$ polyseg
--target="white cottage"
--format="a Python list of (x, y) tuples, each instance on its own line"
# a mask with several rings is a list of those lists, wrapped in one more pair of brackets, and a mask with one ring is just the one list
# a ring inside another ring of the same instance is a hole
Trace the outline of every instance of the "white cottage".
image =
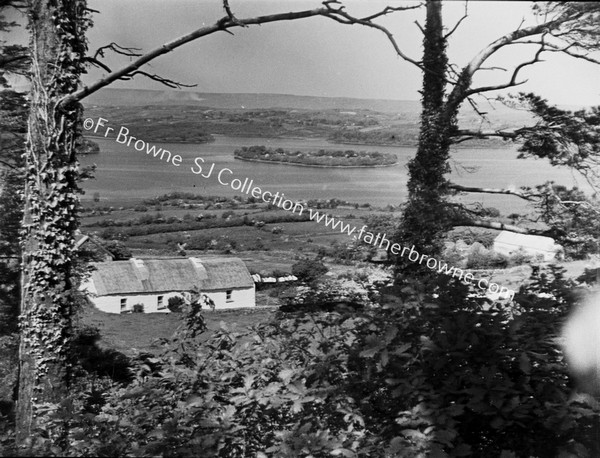
[(196, 287), (214, 301), (216, 309), (230, 309), (255, 306), (255, 289), (254, 282), (244, 262), (238, 258), (215, 258), (209, 259), (189, 258), (159, 259), (132, 259), (125, 261), (101, 262), (91, 264), (95, 267), (83, 289), (90, 293), (90, 299), (99, 310), (117, 314), (132, 311), (135, 304), (142, 304), (146, 313), (169, 312), (167, 307), (169, 298), (182, 295)]
[(496, 238), (493, 245), (493, 250), (498, 253), (508, 256), (520, 251), (532, 256), (539, 256), (543, 257), (543, 261), (551, 261), (561, 257), (564, 249), (551, 238), (543, 236), (515, 233), (508, 231), (502, 231)]

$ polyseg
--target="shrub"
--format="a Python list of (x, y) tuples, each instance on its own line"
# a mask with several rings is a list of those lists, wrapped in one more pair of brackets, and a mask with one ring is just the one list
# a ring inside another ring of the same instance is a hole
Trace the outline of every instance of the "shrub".
[(182, 312), (183, 306), (185, 302), (182, 296), (173, 296), (168, 299), (168, 303), (167, 307), (171, 312), (178, 313)]
[(144, 305), (140, 303), (138, 303), (133, 305), (132, 310), (133, 313), (144, 313)]
[(286, 312), (291, 312), (299, 310), (330, 310), (334, 307), (340, 305), (348, 305), (354, 307), (361, 307), (365, 305), (371, 305), (368, 292), (365, 288), (358, 283), (352, 280), (330, 280), (318, 284), (313, 287), (303, 286), (296, 288), (295, 293), (287, 292), (286, 296), (281, 296), (283, 303), (280, 310)]
[(316, 259), (312, 260), (306, 258), (299, 261), (292, 265), (292, 274), (300, 280), (308, 283), (313, 282), (319, 279), (328, 272), (328, 268), (320, 261)]
[(585, 268), (584, 271), (576, 280), (581, 283), (585, 283), (591, 285), (598, 282), (598, 273), (599, 268)]
[(515, 265), (515, 266), (529, 263), (533, 260), (533, 256), (527, 253), (522, 249), (519, 249), (519, 250), (513, 253), (511, 253), (510, 258), (509, 260), (511, 265)]
[(115, 240), (104, 243), (104, 247), (112, 254), (115, 260), (126, 260), (132, 258), (132, 253), (122, 242)]
[(505, 268), (508, 264), (508, 259), (504, 255), (491, 251), (482, 249), (480, 250), (474, 250), (469, 253), (467, 260), (466, 267), (470, 269), (480, 269), (501, 268)]

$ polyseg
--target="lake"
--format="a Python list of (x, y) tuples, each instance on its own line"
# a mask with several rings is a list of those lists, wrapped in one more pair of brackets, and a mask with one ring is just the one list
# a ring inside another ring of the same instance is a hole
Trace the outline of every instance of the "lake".
[[(92, 138), (100, 145), (101, 154), (80, 156), (81, 165), (97, 164), (96, 178), (82, 183), (86, 194), (82, 200), (90, 200), (97, 191), (102, 201), (126, 203), (175, 191), (195, 192), (210, 195), (232, 196), (240, 193), (218, 182), (217, 175), (221, 169), (228, 169), (233, 173), (223, 172), (223, 181), (230, 181), (235, 178), (254, 180), (254, 185), (274, 193), (284, 193), (289, 200), (340, 198), (351, 202), (368, 203), (378, 206), (401, 204), (406, 196), (407, 171), (406, 164), (415, 152), (415, 147), (389, 147), (361, 145), (334, 145), (323, 139), (275, 139), (215, 136), (216, 141), (208, 144), (180, 144), (148, 143), (182, 157), (181, 165), (176, 166), (140, 151), (109, 138)], [(583, 189), (590, 189), (584, 179), (566, 169), (556, 168), (539, 159), (518, 160), (515, 147), (489, 149), (461, 148), (453, 154), (451, 179), (460, 185), (496, 188), (531, 186), (550, 180), (569, 186), (579, 185)], [(383, 168), (314, 168), (240, 161), (233, 158), (233, 150), (250, 145), (262, 145), (294, 150), (347, 149), (396, 153), (399, 159), (399, 165)], [(487, 206), (493, 206), (505, 213), (525, 210), (524, 203), (518, 198), (501, 195), (478, 194), (469, 196), (468, 201), (477, 200)], [(213, 172), (208, 179), (193, 173), (194, 161), (198, 156), (205, 160), (203, 174), (215, 163)], [(470, 173), (468, 168), (477, 168)]]

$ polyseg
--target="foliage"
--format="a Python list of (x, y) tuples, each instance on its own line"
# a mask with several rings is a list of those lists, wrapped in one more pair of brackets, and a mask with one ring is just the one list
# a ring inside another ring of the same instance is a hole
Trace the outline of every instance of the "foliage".
[(137, 303), (132, 306), (132, 312), (135, 313), (144, 313), (144, 305), (140, 303)]
[(600, 153), (600, 139), (597, 134), (600, 127), (600, 107), (595, 107), (590, 110), (581, 110), (573, 112), (568, 110), (564, 110), (548, 104), (547, 100), (533, 93), (520, 93), (515, 99), (519, 102), (527, 105), (532, 113), (537, 117), (538, 122), (535, 128), (524, 129), (522, 136), (522, 143), (519, 149), (521, 158), (532, 156), (548, 159), (552, 165), (567, 166), (580, 171), (585, 174), (595, 174), (594, 168), (598, 165), (597, 157)]
[(362, 307), (366, 305), (372, 305), (369, 295), (369, 291), (357, 282), (353, 280), (326, 280), (312, 286), (298, 286), (292, 294), (290, 291), (281, 299), (283, 303), (280, 310), (285, 312), (327, 310), (331, 310), (340, 305), (344, 305), (354, 307)]
[(126, 260), (131, 258), (132, 254), (130, 250), (122, 243), (116, 240), (111, 240), (104, 243), (103, 245), (113, 256), (115, 260)]
[(72, 425), (68, 448), (61, 456), (176, 456), (231, 457), (264, 456), (291, 457), (304, 456), (391, 457), (446, 456), (597, 456), (600, 450), (595, 438), (600, 430), (600, 409), (584, 397), (571, 397), (571, 385), (556, 338), (566, 313), (577, 298), (562, 269), (554, 266), (535, 270), (528, 286), (523, 286), (511, 304), (500, 304), (467, 297), (467, 287), (444, 277), (430, 284), (409, 280), (395, 290), (396, 301), (385, 306), (354, 309), (341, 306), (327, 311), (281, 314), (243, 334), (223, 325), (206, 340), (201, 295), (195, 291), (185, 305), (180, 328), (171, 339), (163, 342), (164, 352), (158, 357), (139, 359), (134, 369), (136, 377), (130, 385), (104, 385), (101, 404), (94, 413), (84, 408), (90, 394), (75, 395), (68, 416)]
[(296, 276), (300, 280), (308, 283), (316, 281), (328, 272), (328, 268), (323, 263), (317, 259), (312, 259), (305, 258), (298, 261), (291, 266), (292, 275)]
[[(470, 250), (468, 256), (467, 255), (466, 267), (470, 269), (502, 268), (507, 266), (509, 261), (506, 256), (495, 252), (492, 250), (481, 249), (477, 250)], [(517, 264), (522, 264), (525, 262), (521, 262)]]
[(168, 299), (168, 303), (167, 307), (169, 311), (174, 313), (178, 313), (182, 312), (185, 301), (184, 301), (183, 297), (179, 296), (173, 296)]
[(591, 285), (598, 282), (598, 268), (585, 268), (583, 273), (578, 277), (576, 279), (577, 282), (581, 283), (585, 283)]
[(536, 205), (541, 219), (552, 228), (553, 234), (559, 243), (562, 243), (565, 249), (565, 254), (576, 259), (583, 259), (587, 254), (600, 252), (600, 246), (597, 242), (600, 238), (600, 203), (597, 198), (590, 199), (578, 188), (569, 189), (561, 185), (556, 185), (552, 181), (536, 187), (537, 191), (542, 197)]

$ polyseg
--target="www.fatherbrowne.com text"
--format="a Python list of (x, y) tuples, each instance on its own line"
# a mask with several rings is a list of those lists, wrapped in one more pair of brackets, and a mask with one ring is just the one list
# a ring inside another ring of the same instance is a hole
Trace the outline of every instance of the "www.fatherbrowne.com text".
[[(287, 199), (283, 193), (269, 191), (255, 185), (253, 179), (235, 177), (234, 172), (228, 168), (218, 168), (215, 163), (207, 163), (205, 159), (200, 156), (193, 158), (190, 170), (193, 174), (205, 179), (213, 177), (222, 185), (229, 187), (233, 190), (299, 215), (308, 213), (309, 219), (369, 245), (385, 250), (401, 257), (407, 257), (411, 262), (415, 262), (439, 273), (451, 276), (468, 284), (472, 284), (502, 298), (510, 299), (514, 297), (515, 292), (505, 287), (501, 287), (485, 278), (475, 278), (473, 274), (462, 269), (450, 266), (446, 263), (424, 254), (420, 254), (414, 247), (402, 246), (398, 243), (392, 243), (385, 234), (368, 232), (366, 224), (359, 229), (339, 219), (305, 206), (304, 204)], [(118, 131), (114, 128), (107, 125), (108, 120), (100, 117), (96, 120), (89, 118), (85, 119), (83, 123), (84, 129), (104, 138), (110, 138), (111, 132), (115, 137), (115, 141), (119, 143), (176, 167), (180, 167), (184, 162), (183, 157), (130, 135), (129, 129), (121, 125)]]

